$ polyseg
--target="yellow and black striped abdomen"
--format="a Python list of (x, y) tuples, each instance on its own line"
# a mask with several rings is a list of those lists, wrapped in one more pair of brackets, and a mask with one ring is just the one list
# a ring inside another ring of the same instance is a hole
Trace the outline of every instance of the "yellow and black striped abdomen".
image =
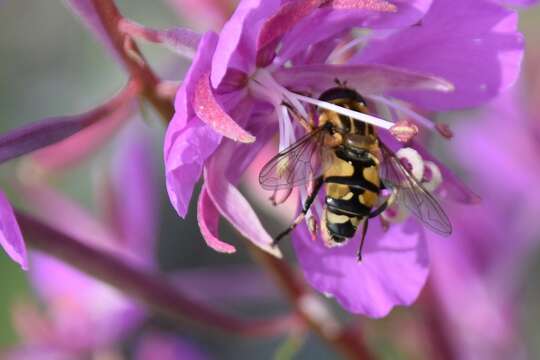
[(333, 164), (323, 175), (326, 188), (325, 211), (323, 228), (330, 239), (336, 243), (344, 242), (345, 240), (354, 236), (358, 226), (364, 218), (369, 216), (372, 209), (377, 203), (380, 190), (379, 168), (376, 159), (366, 150), (355, 150), (345, 147), (340, 147), (335, 152), (336, 158)]

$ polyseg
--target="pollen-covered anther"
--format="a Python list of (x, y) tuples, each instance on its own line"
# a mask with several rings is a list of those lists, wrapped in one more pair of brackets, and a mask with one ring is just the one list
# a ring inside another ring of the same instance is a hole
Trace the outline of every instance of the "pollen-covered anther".
[(393, 204), (381, 214), (381, 221), (383, 221), (383, 225), (387, 228), (392, 224), (400, 223), (407, 219), (409, 215), (409, 213), (406, 208), (397, 204)]
[(394, 126), (389, 129), (389, 132), (399, 141), (403, 143), (407, 143), (408, 142), (417, 135), (419, 131), (418, 126), (408, 120), (402, 119), (397, 122)]
[(396, 155), (406, 169), (414, 176), (417, 181), (421, 182), (424, 176), (424, 172), (425, 166), (424, 162), (420, 154), (414, 149), (409, 147), (406, 147), (399, 150)]
[(438, 166), (433, 162), (429, 161), (424, 161), (424, 173), (422, 181), (422, 185), (423, 185), (425, 189), (431, 192), (435, 191), (442, 183), (442, 175), (440, 170)]

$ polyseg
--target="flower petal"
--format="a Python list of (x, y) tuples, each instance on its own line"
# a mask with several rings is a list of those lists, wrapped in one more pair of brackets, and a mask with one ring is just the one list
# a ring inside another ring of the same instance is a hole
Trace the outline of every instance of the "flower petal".
[(217, 89), (225, 77), (229, 68), (233, 68), (248, 74), (255, 70), (256, 54), (256, 40), (260, 30), (263, 25), (263, 20), (269, 17), (277, 11), (281, 5), (281, 1), (277, 0), (248, 0), (246, 1), (241, 1), (231, 18), (224, 26), (220, 33), (219, 41), (216, 48), (212, 61), (212, 67), (211, 82), (213, 87)]
[(329, 4), (333, 9), (344, 9), (351, 10), (355, 9), (360, 10), (366, 10), (386, 12), (396, 12), (397, 8), (395, 5), (384, 0), (331, 0)]
[(236, 123), (224, 110), (218, 102), (211, 87), (210, 80), (210, 74), (208, 73), (202, 75), (196, 85), (194, 99), (194, 110), (197, 116), (204, 122), (220, 134), (232, 140), (247, 143), (251, 143), (255, 141), (255, 138)]
[(117, 108), (115, 112), (105, 117), (100, 121), (59, 142), (36, 151), (30, 155), (31, 159), (42, 168), (49, 170), (58, 170), (68, 168), (78, 164), (82, 161), (87, 158), (106, 143), (129, 121), (135, 108), (133, 103), (129, 103), (124, 106)]
[(371, 222), (363, 253), (363, 261), (359, 263), (356, 256), (360, 240), (358, 235), (343, 247), (325, 248), (322, 239), (312, 240), (304, 222), (293, 232), (293, 245), (307, 281), (316, 289), (324, 294), (334, 297), (348, 311), (376, 318), (386, 316), (395, 305), (409, 305), (414, 302), (425, 283), (428, 273), (428, 254), (424, 231), (415, 220), (411, 219), (404, 224), (393, 226), (384, 234), (378, 221)]
[(76, 115), (43, 119), (34, 123), (25, 125), (1, 135), (0, 136), (0, 163), (17, 157), (60, 141), (72, 135), (89, 126), (97, 123), (112, 115), (114, 112), (128, 104), (133, 98), (137, 94), (138, 90), (134, 83), (130, 83), (118, 94), (105, 103), (94, 109), (84, 113)]
[(105, 214), (113, 228), (117, 230), (118, 236), (129, 249), (145, 264), (152, 267), (155, 263), (154, 255), (157, 238), (159, 205), (158, 196), (158, 182), (156, 176), (156, 159), (148, 127), (141, 123), (138, 123), (128, 129), (121, 137), (111, 163), (110, 190), (106, 195), (108, 199), (107, 203), (113, 206)]
[[(24, 184), (17, 183), (16, 188), (19, 194), (25, 202), (31, 204), (30, 212), (38, 219), (48, 225), (62, 232), (75, 238), (98, 247), (112, 251), (116, 251), (121, 242), (111, 231), (88, 210), (58, 191), (46, 185), (36, 183)], [(61, 218), (58, 214), (62, 214)]]
[(383, 65), (303, 65), (280, 69), (274, 73), (275, 79), (284, 86), (305, 91), (309, 90), (318, 94), (331, 87), (335, 86), (335, 79), (346, 81), (348, 85), (354, 88), (361, 93), (370, 94), (379, 94), (387, 92), (392, 89), (415, 90), (423, 89), (446, 92), (452, 90), (452, 85), (443, 79), (428, 75)]
[(19, 264), (23, 270), (28, 270), (28, 264), (27, 253), (25, 243), (20, 229), (14, 214), (13, 209), (5, 195), (0, 190), (0, 245), (12, 260)]
[(229, 163), (234, 144), (229, 141), (225, 141), (220, 148), (209, 161), (205, 169), (205, 182), (208, 194), (223, 217), (227, 219), (240, 233), (243, 236), (265, 251), (277, 257), (281, 257), (281, 253), (277, 247), (272, 247), (272, 238), (263, 227), (256, 214), (242, 194), (228, 180), (225, 175), (226, 167)]
[(206, 186), (203, 186), (199, 198), (197, 209), (197, 219), (201, 233), (208, 246), (219, 252), (228, 253), (234, 253), (237, 249), (233, 246), (224, 242), (219, 239), (219, 213), (214, 204), (208, 195), (206, 188)]
[(310, 14), (324, 2), (323, 0), (301, 0), (297, 1), (285, 2), (278, 11), (265, 21), (259, 33), (257, 41), (257, 58), (256, 62), (258, 67), (264, 67), (271, 63), (277, 46), (283, 35), (291, 29), (298, 22)]
[(144, 318), (143, 310), (118, 290), (105, 283), (96, 280), (90, 276), (52, 257), (38, 253), (32, 253), (32, 261), (31, 282), (41, 300), (47, 305), (54, 325), (54, 342), (59, 347), (73, 353), (90, 349), (101, 348), (111, 345), (123, 338), (140, 325)]
[(167, 190), (171, 203), (181, 217), (185, 217), (187, 213), (194, 186), (198, 181), (202, 173), (203, 166), (207, 158), (217, 149), (222, 137), (211, 128), (196, 118), (192, 118), (184, 129), (175, 133), (174, 136), (170, 135), (171, 124), (166, 136), (174, 140), (169, 140), (172, 145), (170, 149), (165, 148), (165, 160), (166, 182)]
[(177, 14), (179, 18), (181, 18), (197, 29), (210, 30), (208, 29), (217, 30), (221, 29), (234, 9), (234, 3), (230, 1), (214, 0), (167, 0), (167, 2)]
[[(198, 49), (191, 66), (185, 76), (181, 86), (178, 91), (175, 100), (175, 114), (168, 128), (167, 133), (172, 130), (177, 131), (183, 129), (189, 119), (194, 116), (194, 111), (192, 107), (195, 90), (196, 85), (202, 75), (209, 71), (210, 67), (210, 55), (214, 52), (217, 42), (218, 36), (212, 32), (204, 34), (199, 44)], [(165, 140), (165, 147), (166, 151), (171, 146), (169, 133)]]
[(406, 28), (418, 22), (424, 15), (431, 5), (432, 0), (395, 0), (391, 3), (397, 7), (397, 12), (384, 12), (357, 10), (359, 9), (343, 11), (336, 10), (326, 7), (316, 10), (313, 15), (305, 18), (301, 21), (283, 38), (282, 45), (279, 55), (283, 62), (306, 50), (312, 45), (324, 40), (331, 38), (345, 31), (349, 31), (355, 27), (381, 29), (387, 29)]
[(393, 12), (397, 10), (395, 6), (383, 0), (335, 0), (328, 2), (324, 0), (299, 0), (284, 3), (280, 9), (275, 14), (265, 21), (257, 39), (257, 66), (262, 67), (267, 66), (272, 60), (277, 46), (282, 37), (294, 27), (299, 22), (311, 14), (323, 4), (333, 9), (361, 10), (382, 11), (389, 11)]
[(523, 37), (517, 30), (517, 14), (491, 1), (447, 0), (437, 0), (420, 24), (398, 32), (383, 39), (371, 41), (352, 62), (385, 64), (445, 78), (455, 85), (455, 91), (447, 94), (439, 94), (423, 92), (413, 93), (397, 92), (396, 96), (427, 109), (438, 110), (454, 109), (478, 105), (492, 98), (512, 85), (518, 76), (523, 52)]
[(201, 34), (195, 32), (189, 29), (179, 27), (162, 30), (150, 28), (126, 19), (121, 19), (118, 26), (121, 31), (133, 37), (141, 38), (151, 42), (163, 44), (167, 46), (172, 50), (183, 56), (190, 58), (193, 58), (201, 39)]
[(201, 176), (203, 163), (217, 147), (221, 140), (221, 136), (195, 116), (194, 110), (192, 105), (196, 86), (201, 76), (208, 72), (210, 68), (210, 59), (209, 54), (213, 53), (217, 42), (217, 34), (208, 31), (202, 38), (196, 55), (190, 68), (177, 94), (175, 101), (175, 114), (168, 127), (165, 136), (164, 153), (167, 189), (172, 204), (181, 217), (185, 217), (188, 209), (189, 203), (195, 184)]

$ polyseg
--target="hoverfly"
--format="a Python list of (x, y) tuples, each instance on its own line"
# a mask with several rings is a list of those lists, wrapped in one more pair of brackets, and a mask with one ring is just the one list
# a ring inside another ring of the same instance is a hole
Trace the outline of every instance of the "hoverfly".
[[(313, 189), (307, 197), (300, 214), (290, 227), (277, 236), (274, 241), (274, 245), (293, 230), (305, 217), (321, 188), (325, 185), (326, 192), (325, 203), (320, 221), (320, 227), (325, 244), (330, 247), (344, 244), (356, 234), (358, 227), (362, 225), (362, 235), (358, 256), (359, 262), (368, 226), (368, 221), (384, 212), (395, 201), (404, 206), (428, 228), (442, 235), (450, 235), (452, 228), (449, 219), (437, 201), (379, 138), (374, 126), (329, 110), (319, 109), (318, 125), (310, 127), (310, 131), (295, 143), (272, 158), (262, 169), (259, 175), (260, 184), (264, 189), (276, 191), (281, 190), (289, 190), (297, 186), (312, 183)], [(366, 103), (359, 93), (338, 83), (339, 86), (327, 90), (319, 98), (320, 100), (363, 113), (369, 113)], [(382, 196), (383, 189), (391, 190), (390, 195)], [(293, 117), (299, 118), (301, 116), (291, 111)], [(305, 119), (298, 119), (305, 125)]]

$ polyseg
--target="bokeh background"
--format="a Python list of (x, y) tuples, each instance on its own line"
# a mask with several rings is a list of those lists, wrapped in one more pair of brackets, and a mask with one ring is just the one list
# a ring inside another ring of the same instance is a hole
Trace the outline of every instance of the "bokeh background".
[[(79, 21), (60, 0), (36, 1), (2, 0), (0, 6), (0, 132), (48, 116), (77, 113), (90, 108), (106, 99), (125, 83), (126, 75)], [(214, 268), (223, 269), (233, 265), (250, 266), (251, 260), (244, 250), (232, 256), (220, 255), (207, 247), (198, 231), (194, 211), (182, 222), (167, 201), (163, 186), (159, 190), (161, 194), (159, 245), (156, 250), (161, 268), (165, 271), (172, 271)], [(234, 359), (243, 358), (270, 359), (285, 339), (273, 338), (268, 340), (231, 337), (189, 328), (176, 328), (173, 330), (204, 350), (210, 358)], [(0, 349), (12, 346), (19, 341), (12, 325), (11, 308), (17, 302), (38, 302), (24, 273), (4, 255), (0, 253)], [(519, 304), (520, 326), (532, 358), (540, 358), (540, 251), (530, 255), (525, 279), (519, 279), (525, 301)], [(91, 208), (93, 196), (91, 190), (94, 182), (108, 165), (114, 139), (89, 159), (55, 179), (55, 185), (80, 202)], [(540, 94), (534, 92), (533, 82), (540, 78), (540, 6), (522, 12), (520, 26), (527, 39), (526, 61), (520, 86), (524, 89), (524, 105), (540, 102)], [(415, 308), (397, 308), (384, 320), (365, 320), (368, 340), (379, 354), (389, 358), (407, 358), (406, 351), (388, 336), (397, 331), (395, 326), (405, 319), (417, 316)], [(134, 20), (149, 26), (160, 28), (187, 24), (178, 12), (173, 11), (166, 1), (118, 0), (118, 4), (124, 14)], [(189, 62), (158, 46), (142, 44), (142, 51), (162, 77), (180, 80)], [(268, 296), (238, 305), (230, 305), (236, 312), (255, 315), (286, 310), (288, 306), (275, 294), (268, 279)], [(153, 153), (159, 183), (163, 184), (160, 138), (164, 130), (159, 118), (148, 107), (142, 120), (156, 139)], [(27, 207), (32, 205), (18, 198), (10, 180), (21, 172), (15, 160), (0, 167), (0, 187), (5, 190), (16, 206)], [(297, 354), (296, 358), (325, 359), (337, 356), (314, 336), (310, 335)], [(283, 223), (270, 215), (265, 217), (265, 223), (272, 234), (283, 228)], [(238, 243), (232, 231), (225, 226), (224, 237), (234, 243)], [(334, 306), (340, 317), (346, 320), (351, 316)], [(290, 247), (286, 245), (286, 257), (293, 259)], [(205, 19), (196, 19), (200, 27), (205, 23)], [(444, 146), (440, 150), (444, 154)]]

